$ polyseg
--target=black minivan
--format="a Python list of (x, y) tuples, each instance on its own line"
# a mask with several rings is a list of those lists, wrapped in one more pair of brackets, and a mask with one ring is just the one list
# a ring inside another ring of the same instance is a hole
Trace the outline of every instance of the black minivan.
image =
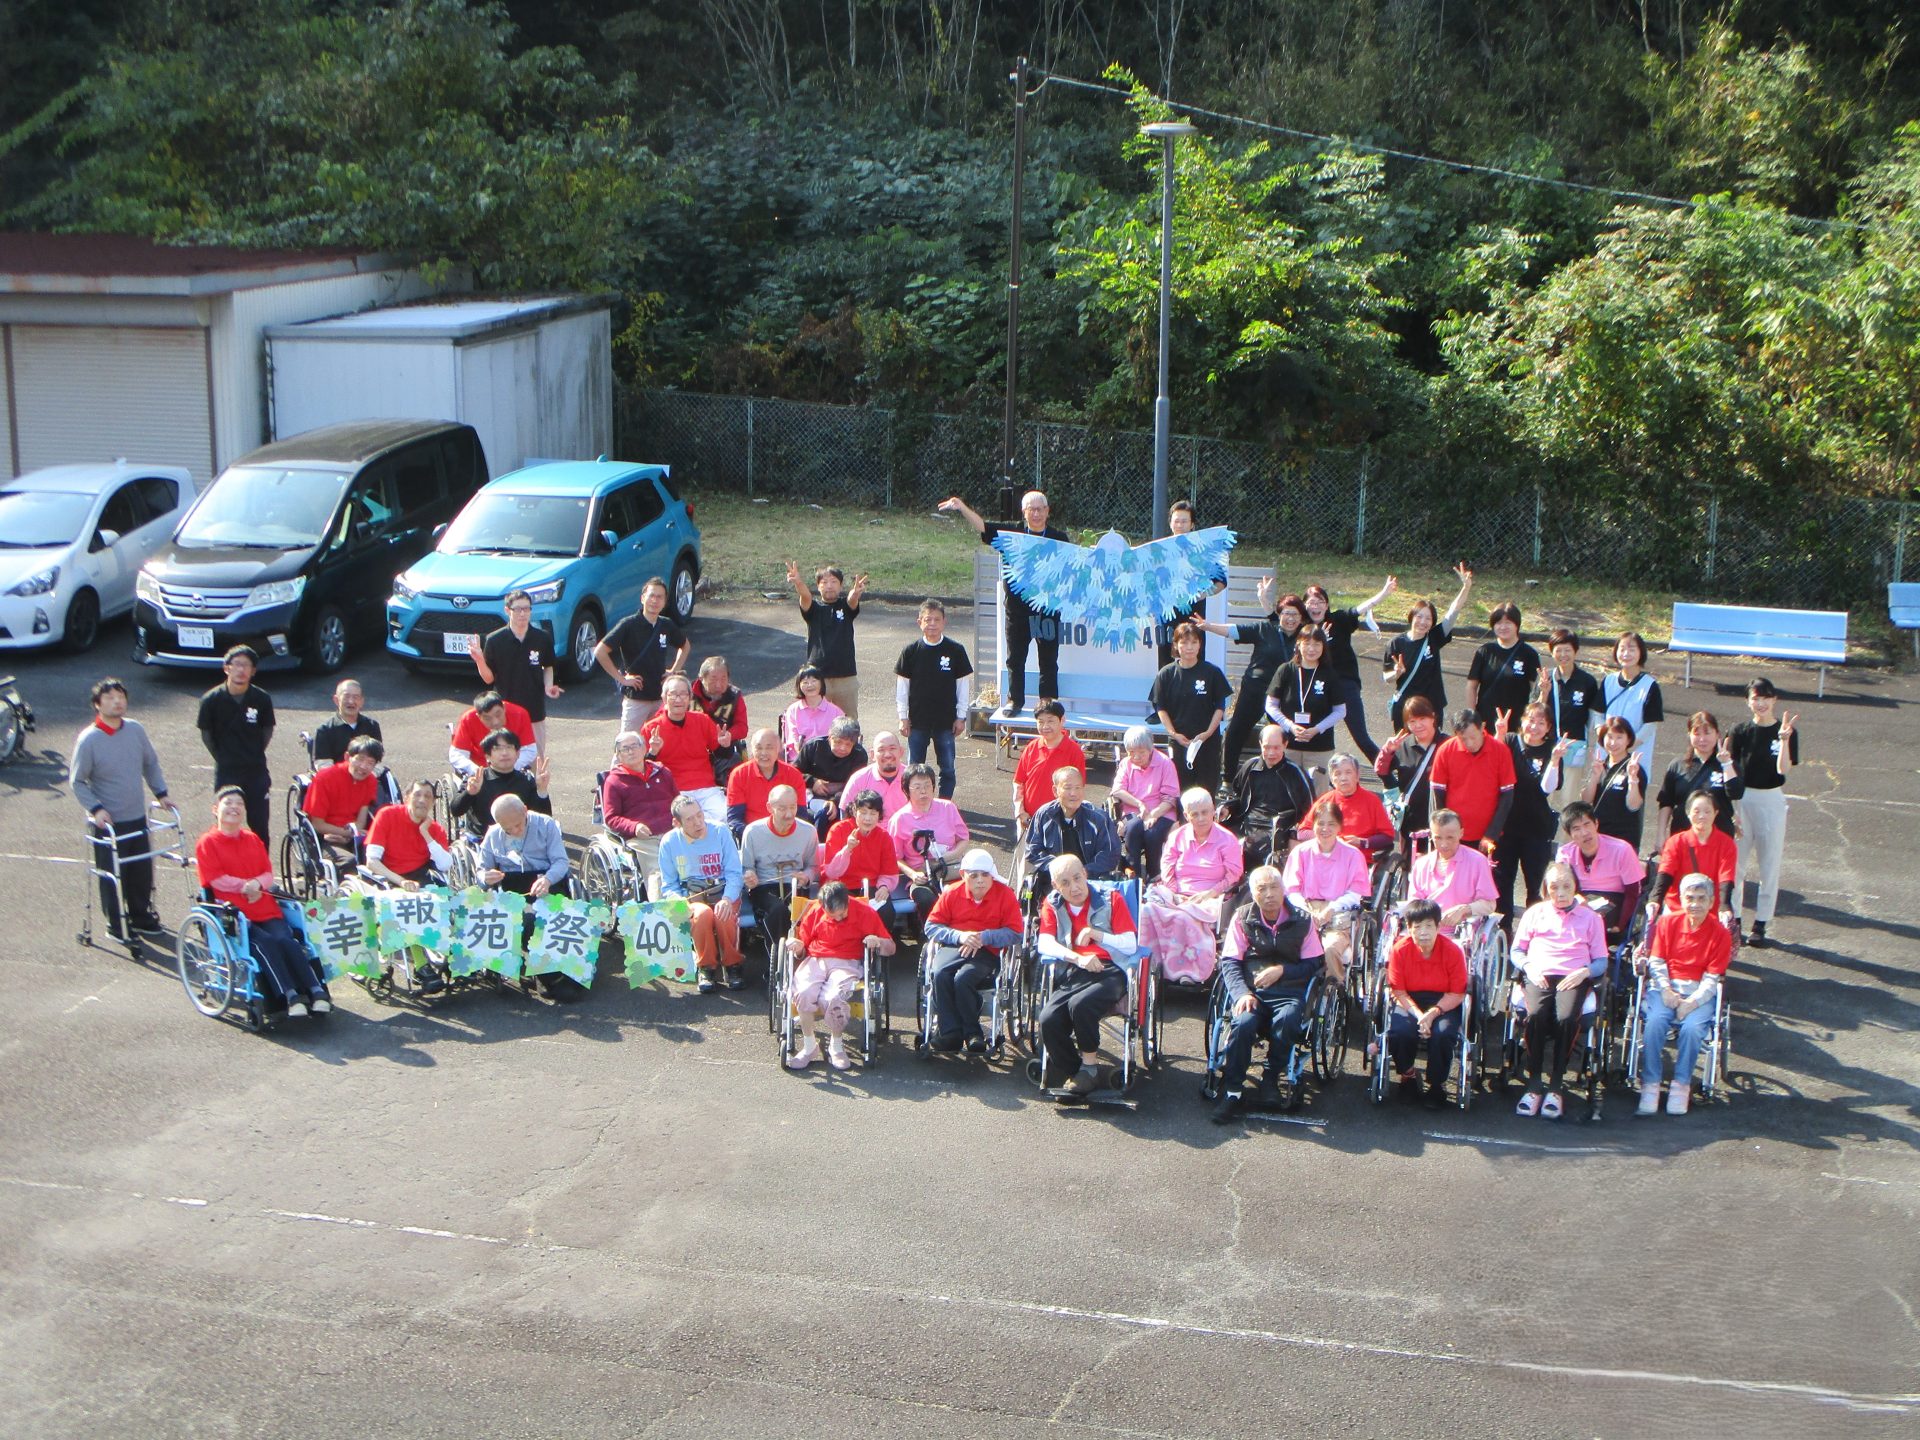
[(392, 579), (431, 549), (435, 528), (448, 522), (489, 478), (482, 446), (471, 425), (441, 421), (373, 420), (324, 427), (271, 443), (236, 460), (197, 499), (172, 536), (143, 566), (136, 583), (134, 658), (142, 663), (217, 669), (227, 648), (245, 642), (259, 652), (262, 669), (303, 665), (317, 674), (337, 671), (345, 661), (353, 636), (379, 634)]

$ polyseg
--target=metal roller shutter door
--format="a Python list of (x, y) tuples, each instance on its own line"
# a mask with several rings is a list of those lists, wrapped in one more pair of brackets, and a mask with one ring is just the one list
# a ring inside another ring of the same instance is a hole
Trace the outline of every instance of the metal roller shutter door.
[(10, 416), (12, 395), (10, 370), (8, 362), (9, 342), (8, 327), (0, 326), (0, 469), (4, 469), (9, 477), (21, 473), (13, 461), (12, 434)]
[(19, 325), (12, 327), (13, 378), (20, 464), (24, 471), (62, 462), (109, 460), (123, 455), (140, 463), (174, 464), (188, 468), (201, 488), (213, 477), (206, 331), (199, 329)]

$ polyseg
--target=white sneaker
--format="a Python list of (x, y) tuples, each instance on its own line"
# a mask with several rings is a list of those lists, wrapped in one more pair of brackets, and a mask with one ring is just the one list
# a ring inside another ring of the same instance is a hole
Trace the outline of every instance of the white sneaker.
[(307, 1005), (303, 1002), (297, 1000), (287, 1004), (286, 1013), (289, 1018), (306, 1018), (309, 1014)]
[(329, 999), (323, 996), (312, 1001), (310, 1007), (313, 1013), (318, 1014), (329, 1013), (333, 1008)]
[(1640, 1116), (1649, 1116), (1658, 1113), (1660, 1101), (1660, 1087), (1656, 1085), (1642, 1086), (1636, 1113)]
[(799, 1071), (807, 1069), (820, 1055), (818, 1040), (809, 1038), (799, 1049), (789, 1056), (786, 1062), (789, 1068)]
[(850, 1069), (852, 1064), (843, 1037), (835, 1036), (830, 1041), (827, 1052), (828, 1061), (833, 1070), (842, 1071)]
[(1671, 1116), (1680, 1116), (1689, 1112), (1691, 1085), (1674, 1084), (1669, 1089), (1666, 1107), (1666, 1113)]

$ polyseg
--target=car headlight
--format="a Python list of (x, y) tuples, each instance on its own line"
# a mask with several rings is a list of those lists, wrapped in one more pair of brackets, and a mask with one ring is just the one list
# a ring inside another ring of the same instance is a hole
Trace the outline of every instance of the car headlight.
[(52, 591), (58, 582), (62, 567), (58, 565), (54, 565), (28, 576), (11, 587), (7, 593), (17, 596), (33, 596), (46, 594)]
[(417, 588), (407, 582), (406, 575), (395, 576), (392, 586), (392, 598), (396, 600), (407, 601), (417, 597), (420, 592)]
[(251, 609), (295, 603), (305, 589), (306, 577), (300, 576), (292, 579), (262, 584), (252, 587), (242, 608)]
[(528, 589), (528, 596), (534, 605), (549, 605), (558, 603), (564, 594), (566, 581), (562, 578)]
[(136, 576), (136, 594), (138, 598), (158, 606), (161, 604), (161, 586), (156, 576), (143, 569)]

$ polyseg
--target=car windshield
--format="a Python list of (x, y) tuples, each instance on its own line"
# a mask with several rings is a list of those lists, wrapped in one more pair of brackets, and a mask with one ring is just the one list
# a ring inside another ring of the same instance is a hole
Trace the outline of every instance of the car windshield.
[(326, 535), (350, 476), (342, 472), (260, 466), (230, 468), (198, 499), (174, 542), (186, 548), (245, 548), (292, 550), (318, 546)]
[(0, 491), (0, 548), (60, 548), (76, 540), (89, 515), (95, 497), (78, 493), (32, 490)]
[(465, 506), (436, 547), (441, 554), (505, 554), (543, 556), (575, 556), (581, 553), (592, 502), (585, 497), (483, 491)]

